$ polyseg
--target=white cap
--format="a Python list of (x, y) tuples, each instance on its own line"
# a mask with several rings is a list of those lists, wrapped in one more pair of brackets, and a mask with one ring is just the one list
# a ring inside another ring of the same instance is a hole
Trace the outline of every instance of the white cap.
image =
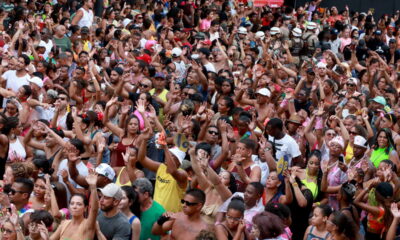
[(264, 40), (265, 38), (265, 33), (261, 31), (257, 31), (259, 32), (256, 32), (255, 37), (257, 39), (259, 39)]
[(266, 88), (263, 88), (259, 89), (256, 93), (261, 95), (269, 97), (271, 96), (271, 92)]
[(35, 84), (39, 87), (42, 88), (43, 86), (43, 81), (38, 77), (33, 77), (28, 80), (30, 83), (34, 83)]
[(317, 28), (317, 24), (314, 22), (309, 22), (307, 25), (307, 29), (312, 30)]
[(358, 79), (354, 78), (350, 78), (349, 77), (348, 82), (353, 82), (356, 86), (358, 83)]
[(270, 33), (271, 35), (280, 34), (281, 32), (280, 28), (276, 27), (273, 27), (270, 29)]
[(327, 64), (323, 62), (317, 62), (319, 63), (315, 66), (318, 68), (327, 68)]
[(177, 48), (173, 48), (171, 52), (171, 55), (174, 57), (178, 57), (182, 54), (182, 50), (180, 48), (176, 47)]
[(170, 148), (169, 150), (174, 156), (178, 158), (178, 159), (181, 164), (184, 159), (186, 155), (187, 154), (179, 149), (180, 148), (175, 147), (174, 148)]
[(131, 24), (132, 20), (127, 18), (123, 20), (122, 23), (125, 28), (130, 22)]
[(110, 183), (103, 188), (99, 189), (104, 196), (109, 197), (115, 198), (117, 200), (121, 200), (123, 198), (123, 194), (122, 190), (119, 186), (114, 183)]
[(244, 27), (239, 27), (238, 32), (239, 34), (243, 34), (247, 35), (247, 29)]
[(42, 47), (46, 48), (46, 43), (44, 41), (40, 41), (40, 44), (39, 42), (38, 47)]
[(368, 148), (367, 143), (366, 145), (367, 141), (364, 137), (358, 135), (354, 137), (354, 145), (356, 145), (360, 147), (367, 148)]
[(302, 35), (302, 30), (299, 28), (294, 28), (292, 31), (293, 36), (297, 37), (301, 37)]
[(334, 143), (339, 144), (342, 148), (343, 150), (344, 148), (344, 141), (342, 137), (341, 136), (337, 136), (333, 138), (329, 143), (329, 144)]
[(113, 181), (113, 180), (115, 176), (115, 172), (111, 166), (105, 163), (102, 163), (98, 166), (97, 166), (95, 170), (97, 174), (103, 175), (109, 179), (109, 180)]

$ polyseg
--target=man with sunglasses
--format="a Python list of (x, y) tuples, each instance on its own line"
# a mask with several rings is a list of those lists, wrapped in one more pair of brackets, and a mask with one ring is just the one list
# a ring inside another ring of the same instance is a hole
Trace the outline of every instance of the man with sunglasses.
[(29, 204), (29, 199), (34, 187), (34, 183), (29, 179), (25, 178), (17, 178), (12, 185), (10, 190), (8, 193), (10, 203), (14, 204), (18, 212), (19, 217), (22, 217), (25, 213), (32, 212), (33, 212), (33, 210)]
[(173, 213), (168, 213), (163, 214), (153, 226), (152, 233), (156, 235), (164, 235), (166, 232), (171, 231), (171, 239), (195, 239), (198, 234), (203, 230), (207, 230), (210, 228), (206, 223), (201, 217), (201, 210), (203, 207), (206, 199), (206, 195), (202, 190), (198, 189), (191, 189), (186, 192), (184, 197), (181, 201), (183, 208), (183, 212)]

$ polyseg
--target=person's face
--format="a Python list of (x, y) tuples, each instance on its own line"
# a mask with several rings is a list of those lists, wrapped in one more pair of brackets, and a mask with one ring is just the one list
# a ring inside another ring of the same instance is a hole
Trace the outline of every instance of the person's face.
[(380, 123), (380, 128), (391, 128), (393, 124), (392, 123), (389, 118), (388, 120), (386, 117), (382, 117)]
[(383, 131), (381, 131), (378, 136), (378, 139), (377, 139), (379, 147), (382, 148), (387, 147), (388, 145), (388, 140), (386, 136), (386, 133)]
[(356, 145), (354, 145), (353, 150), (354, 157), (358, 159), (363, 157), (367, 149)]
[(354, 137), (357, 135), (359, 135), (359, 134), (356, 128), (355, 127), (351, 127), (350, 131), (349, 129), (350, 141), (354, 141)]
[(246, 67), (247, 67), (251, 66), (252, 62), (252, 60), (251, 56), (247, 55), (244, 60), (243, 63), (245, 66)]
[(296, 95), (296, 99), (297, 98), (299, 102), (305, 102), (307, 99), (307, 95), (305, 91), (303, 90), (299, 91)]
[(81, 54), (79, 57), (79, 61), (82, 63), (88, 63), (89, 59), (88, 55), (86, 54)]
[(115, 71), (112, 71), (110, 77), (110, 82), (114, 84), (118, 83), (119, 79), (120, 79), (120, 75)]
[(84, 213), (86, 209), (85, 204), (84, 206), (84, 201), (81, 196), (73, 196), (70, 201), (69, 206), (69, 210), (72, 216), (80, 216), (84, 215)]
[(202, 204), (198, 202), (198, 200), (194, 197), (190, 195), (186, 194), (182, 201), (183, 207), (182, 206), (183, 213), (189, 216), (190, 216), (200, 211), (202, 207)]
[(335, 142), (330, 142), (329, 145), (330, 154), (333, 156), (337, 156), (337, 158), (341, 154), (343, 149), (342, 149), (341, 145)]
[(19, 59), (18, 57), (18, 62), (16, 66), (17, 71), (19, 71), (24, 70), (26, 66), (24, 60), (24, 58), (20, 57)]
[(253, 185), (248, 184), (246, 188), (244, 194), (244, 202), (246, 206), (251, 207), (255, 205), (257, 201), (260, 197), (259, 193), (258, 195), (256, 190)]
[(320, 161), (317, 156), (312, 156), (309, 160), (307, 166), (308, 170), (310, 175), (316, 175), (318, 173), (320, 166)]
[(226, 171), (221, 171), (219, 175), (219, 177), (221, 181), (224, 186), (229, 186), (230, 180), (230, 173)]
[(325, 216), (323, 216), (322, 209), (318, 207), (314, 209), (313, 214), (311, 220), (311, 224), (314, 226), (320, 225), (325, 223), (326, 222), (328, 218)]
[(320, 76), (325, 76), (326, 74), (326, 68), (322, 67), (318, 68), (317, 70)]
[(231, 86), (229, 82), (225, 81), (224, 81), (221, 86), (221, 90), (223, 94), (227, 94), (231, 92), (232, 88), (231, 90)]
[(84, 77), (84, 72), (80, 69), (76, 69), (74, 73), (74, 77), (78, 79), (80, 79)]
[(243, 157), (249, 157), (251, 155), (251, 151), (248, 149), (247, 149), (245, 144), (239, 142), (237, 145), (236, 152), (234, 153), (239, 154)]
[(348, 118), (344, 120), (343, 123), (347, 130), (350, 131), (350, 129), (354, 126), (355, 122), (353, 119), (349, 118)]
[(125, 191), (121, 191), (123, 192), (123, 196), (118, 206), (118, 207), (120, 210), (129, 208), (130, 204), (130, 203)]
[(243, 218), (243, 213), (237, 210), (233, 209), (228, 209), (227, 213), (226, 214), (226, 219), (227, 227), (232, 230), (236, 230), (240, 222)]
[(274, 171), (270, 173), (267, 179), (266, 184), (266, 188), (271, 189), (275, 189), (279, 187), (281, 183), (281, 181), (279, 179), (278, 175), (276, 171)]
[(17, 94), (17, 98), (20, 99), (25, 99), (26, 98), (25, 95), (25, 89), (22, 87), (21, 86), (18, 90)]
[(102, 195), (99, 202), (100, 204), (100, 209), (105, 212), (109, 212), (110, 211), (116, 206), (118, 206), (119, 203), (120, 202), (111, 197), (104, 196)]
[(162, 78), (155, 78), (153, 82), (154, 88), (155, 88), (159, 90), (160, 90), (164, 89), (166, 84), (166, 80)]
[(228, 107), (225, 100), (224, 99), (220, 99), (219, 101), (218, 99), (218, 112), (225, 114), (229, 111)]
[(16, 115), (18, 111), (17, 106), (16, 106), (12, 103), (10, 102), (6, 104), (6, 114), (7, 112), (8, 116), (12, 116)]
[(213, 127), (209, 127), (207, 133), (206, 132), (206, 137), (207, 141), (211, 144), (214, 144), (218, 142), (219, 134), (219, 132), (217, 128)]
[(389, 167), (390, 169), (390, 165), (386, 164), (388, 163), (382, 162), (381, 162), (378, 167), (376, 172), (376, 176), (380, 179), (384, 181), (384, 173)]
[(129, 133), (134, 134), (136, 134), (138, 132), (139, 128), (139, 123), (137, 119), (136, 118), (132, 118), (128, 123), (127, 129)]
[(140, 93), (141, 92), (148, 92), (150, 91), (152, 87), (152, 83), (149, 81), (145, 80), (143, 81), (139, 84)]
[(11, 190), (9, 193), (9, 198), (11, 203), (16, 204), (21, 203), (21, 202), (26, 200), (29, 199), (29, 193), (28, 193), (23, 190), (23, 185), (20, 183), (13, 182)]
[(7, 166), (4, 174), (3, 175), (3, 181), (4, 185), (11, 184), (14, 182), (14, 178), (13, 171), (11, 167)]
[(43, 63), (39, 62), (37, 65), (37, 71), (43, 73), (47, 72), (46, 71), (46, 69), (43, 64)]
[(46, 192), (46, 185), (44, 181), (42, 180), (44, 179), (37, 179), (35, 182), (34, 187), (34, 191), (33, 189), (34, 196), (39, 198), (43, 198)]
[(1, 228), (2, 236), (2, 240), (16, 240), (17, 238), (17, 234), (15, 229), (13, 225), (13, 224), (8, 221), (4, 223), (4, 224)]

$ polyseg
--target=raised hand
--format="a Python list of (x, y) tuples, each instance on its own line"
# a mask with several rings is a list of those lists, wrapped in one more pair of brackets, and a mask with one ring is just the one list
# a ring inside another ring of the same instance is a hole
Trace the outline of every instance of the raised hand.
[(131, 109), (131, 105), (123, 105), (121, 109), (121, 113), (125, 115), (127, 115)]
[(400, 217), (400, 212), (398, 208), (397, 203), (393, 202), (391, 205), (391, 212), (394, 218), (399, 219)]
[(94, 187), (96, 187), (97, 181), (97, 174), (93, 169), (89, 170), (89, 174), (85, 177), (86, 181), (89, 185), (89, 186)]
[(118, 99), (118, 97), (114, 97), (109, 101), (107, 102), (106, 107), (109, 107), (117, 103)]
[(137, 101), (136, 108), (140, 113), (144, 114), (146, 110), (145, 104), (144, 100), (140, 99)]
[(150, 111), (149, 112), (149, 117), (153, 119), (155, 119), (157, 116), (156, 111), (152, 105), (150, 104), (149, 103), (148, 107)]
[(65, 169), (61, 171), (61, 176), (64, 182), (67, 182), (69, 179), (69, 174), (67, 170)]
[(42, 220), (40, 224), (37, 224), (37, 227), (40, 234), (42, 240), (47, 240), (49, 239), (49, 235), (48, 230), (44, 223), (43, 222)]

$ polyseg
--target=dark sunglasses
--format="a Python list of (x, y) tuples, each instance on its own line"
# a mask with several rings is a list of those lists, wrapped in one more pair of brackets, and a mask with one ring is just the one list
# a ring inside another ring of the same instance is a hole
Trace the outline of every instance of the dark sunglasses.
[(198, 204), (199, 203), (194, 203), (187, 201), (183, 199), (182, 198), (181, 203), (186, 205), (187, 206), (194, 206)]
[(144, 84), (140, 84), (140, 87), (146, 88), (149, 87), (148, 85)]
[(350, 83), (345, 84), (350, 87), (355, 87), (357, 85)]
[(15, 195), (17, 193), (21, 193), (22, 194), (27, 192), (22, 191), (18, 191), (14, 189), (10, 189), (8, 193), (8, 194)]
[(1, 228), (0, 231), (3, 233), (10, 234), (14, 233), (14, 231), (9, 229), (3, 228)]
[(215, 131), (209, 130), (208, 133), (212, 135), (218, 135), (219, 133)]

